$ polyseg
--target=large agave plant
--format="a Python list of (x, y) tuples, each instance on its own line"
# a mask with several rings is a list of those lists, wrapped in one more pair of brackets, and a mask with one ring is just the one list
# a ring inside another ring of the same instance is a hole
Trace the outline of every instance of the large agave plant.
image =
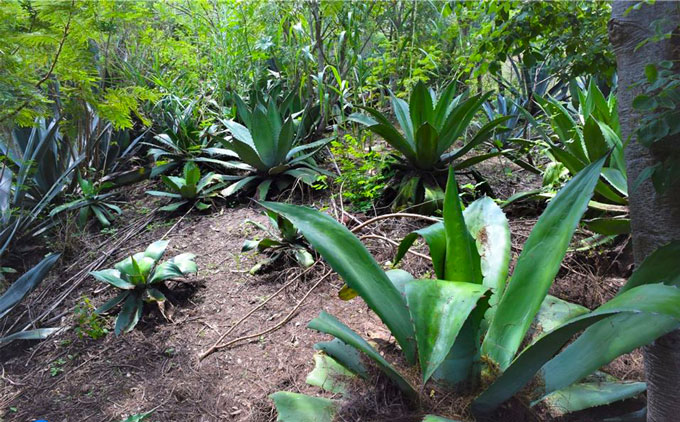
[(545, 183), (554, 172), (556, 166), (564, 169), (573, 177), (592, 163), (607, 155), (606, 161), (602, 169), (602, 179), (596, 184), (594, 201), (590, 203), (594, 216), (587, 223), (588, 228), (603, 235), (615, 235), (630, 232), (630, 225), (627, 216), (628, 188), (625, 161), (623, 154), (624, 146), (621, 136), (617, 108), (616, 96), (613, 92), (606, 98), (592, 79), (587, 88), (576, 90), (578, 98), (578, 110), (574, 109), (555, 99), (537, 97), (537, 101), (547, 118), (547, 122), (555, 137), (549, 136), (536, 121), (532, 119), (536, 128), (547, 146), (547, 150), (555, 162), (544, 175), (544, 183), (548, 188), (548, 192), (542, 192), (543, 196), (551, 197), (555, 194), (549, 190), (551, 183)]
[(370, 107), (362, 107), (369, 115), (357, 113), (352, 114), (349, 119), (364, 125), (371, 131), (380, 136), (401, 154), (397, 158), (401, 163), (398, 167), (401, 171), (396, 180), (397, 194), (393, 207), (400, 208), (409, 205), (441, 201), (447, 166), (452, 163), (455, 169), (464, 169), (501, 153), (497, 151), (462, 160), (462, 157), (475, 147), (490, 139), (504, 121), (511, 119), (511, 115), (494, 119), (480, 128), (467, 143), (449, 152), (456, 141), (464, 137), (473, 119), (491, 93), (476, 95), (466, 99), (463, 94), (456, 96), (456, 84), (452, 83), (444, 89), (440, 96), (427, 89), (423, 82), (419, 82), (412, 91), (409, 103), (392, 95), (392, 108), (401, 130), (392, 124), (387, 116)]
[[(619, 383), (597, 370), (618, 356), (631, 351), (678, 327), (680, 323), (680, 265), (671, 257), (680, 251), (680, 243), (670, 244), (653, 254), (638, 268), (615, 298), (593, 310), (547, 295), (578, 224), (597, 185), (605, 158), (601, 158), (580, 172), (555, 196), (539, 219), (524, 246), (509, 282), (510, 234), (507, 221), (501, 209), (489, 198), (478, 199), (462, 212), (452, 168), (449, 173), (442, 221), (405, 237), (398, 250), (397, 263), (419, 235), (428, 242), (436, 279), (417, 279), (403, 270), (383, 271), (366, 249), (346, 228), (328, 216), (310, 208), (267, 202), (264, 206), (285, 216), (297, 227), (328, 263), (385, 323), (400, 346), (408, 363), (419, 364), (422, 384), (431, 380), (476, 395), (471, 407), (477, 415), (491, 412), (526, 386), (532, 403), (544, 400), (563, 411), (573, 411), (630, 397), (644, 390), (644, 383)], [(308, 327), (336, 337), (333, 341), (315, 346), (347, 371), (362, 376), (358, 352), (368, 358), (408, 396), (417, 401), (420, 389), (384, 358), (358, 334), (330, 314), (323, 312)], [(282, 414), (304, 409), (305, 398), (295, 397), (294, 405), (285, 394), (274, 397)], [(286, 416), (282, 421), (304, 420)], [(580, 332), (580, 337), (569, 343)]]
[(0, 153), (7, 158), (0, 165), (0, 257), (17, 236), (41, 232), (51, 225), (50, 220), (39, 221), (38, 218), (51, 203), (70, 186), (74, 170), (84, 160), (84, 155), (77, 156), (68, 146), (59, 132), (59, 117), (51, 119), (37, 119), (34, 126), (30, 128), (15, 128), (10, 139), (0, 139)]
[(251, 111), (243, 101), (237, 101), (238, 114), (244, 125), (232, 120), (222, 120), (231, 137), (224, 142), (224, 147), (237, 155), (243, 166), (244, 173), (238, 176), (229, 177), (234, 182), (221, 192), (227, 197), (242, 191), (255, 188), (258, 198), (265, 200), (273, 183), (280, 192), (295, 182), (299, 181), (307, 185), (313, 185), (322, 174), (329, 174), (315, 163), (313, 156), (332, 139), (324, 139), (305, 144), (304, 140), (306, 136), (304, 123), (307, 108), (299, 118), (295, 114), (284, 117), (287, 109), (279, 107), (271, 98), (265, 103), (258, 103)]

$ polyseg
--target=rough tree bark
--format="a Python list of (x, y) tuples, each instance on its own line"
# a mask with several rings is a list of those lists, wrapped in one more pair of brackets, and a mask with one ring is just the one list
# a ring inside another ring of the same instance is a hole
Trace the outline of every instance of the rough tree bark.
[[(659, 162), (671, 151), (680, 151), (680, 137), (665, 141), (663, 145), (651, 151), (637, 143), (634, 134), (640, 115), (632, 107), (632, 100), (641, 90), (633, 84), (644, 80), (644, 68), (647, 64), (679, 58), (677, 41), (665, 41), (648, 44), (636, 50), (637, 43), (650, 37), (652, 33), (649, 24), (661, 18), (668, 18), (668, 25), (677, 26), (680, 21), (680, 4), (673, 2), (658, 2), (653, 5), (646, 4), (626, 15), (626, 10), (638, 2), (625, 2), (612, 3), (612, 18), (609, 24), (610, 39), (616, 55), (619, 80), (618, 103), (623, 139), (632, 139), (625, 152), (630, 193), (629, 202), (635, 263), (639, 263), (659, 246), (680, 238), (680, 192), (678, 184), (670, 188), (662, 195), (657, 193), (648, 179), (633, 192), (632, 185), (642, 170)], [(674, 331), (644, 348), (645, 371), (648, 387), (648, 421), (667, 422), (680, 421), (680, 331)]]

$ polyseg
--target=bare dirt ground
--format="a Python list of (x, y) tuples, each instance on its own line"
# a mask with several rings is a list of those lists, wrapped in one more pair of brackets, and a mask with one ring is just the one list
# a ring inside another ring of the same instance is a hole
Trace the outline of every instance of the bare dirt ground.
[[(303, 275), (235, 329), (224, 341), (262, 332), (282, 321), (307, 296), (289, 321), (273, 332), (238, 342), (199, 361), (198, 356), (216, 342), (235, 322), (302, 272), (296, 266), (280, 266), (267, 273), (253, 276), (247, 272), (258, 258), (239, 253), (245, 239), (262, 233), (245, 223), (246, 219), (265, 221), (257, 205), (240, 205), (234, 208), (218, 208), (209, 213), (154, 217), (142, 231), (109, 255), (103, 269), (168, 233), (171, 242), (166, 257), (183, 252), (195, 252), (200, 273), (185, 284), (170, 285), (175, 294), (168, 322), (157, 310), (149, 308), (134, 332), (116, 337), (111, 333), (98, 340), (78, 337), (72, 329), (40, 343), (17, 343), (1, 350), (0, 407), (5, 421), (121, 421), (129, 415), (153, 411), (151, 421), (274, 421), (277, 416), (267, 395), (280, 390), (317, 394), (319, 390), (305, 384), (305, 376), (313, 367), (313, 343), (329, 339), (305, 327), (323, 308), (375, 343), (391, 358), (396, 357), (387, 330), (359, 299), (346, 302), (336, 298), (342, 282), (333, 274), (309, 292), (326, 270), (322, 263)], [(569, 254), (551, 293), (593, 308), (613, 296), (629, 272), (627, 253), (621, 248)], [(413, 420), (418, 411), (408, 408), (385, 379), (375, 376), (342, 414), (345, 421)], [(60, 315), (61, 325), (74, 326), (73, 306), (85, 295), (97, 306), (113, 296), (113, 291), (87, 276), (53, 315)], [(508, 210), (513, 234), (513, 253), (516, 257), (539, 213), (533, 204)], [(144, 219), (155, 204), (148, 202), (141, 189), (128, 193), (125, 222)], [(386, 220), (371, 228), (373, 232), (396, 240), (425, 222)], [(641, 378), (641, 358), (635, 353), (616, 360), (608, 369), (623, 379)], [(511, 402), (500, 420), (548, 420), (541, 409), (530, 410)], [(365, 242), (380, 264), (393, 258), (396, 248), (379, 239), (369, 239)], [(87, 263), (99, 256), (89, 240), (70, 252), (68, 259)], [(74, 268), (55, 275), (49, 287), (32, 295), (58, 295), (58, 287), (78, 269)], [(505, 197), (535, 180), (515, 169), (516, 179), (500, 189)], [(448, 409), (451, 416), (461, 416), (449, 396), (436, 394), (431, 401), (441, 410)], [(402, 267), (417, 275), (425, 272), (428, 264), (420, 258), (409, 255)], [(594, 420), (594, 412), (571, 420)]]

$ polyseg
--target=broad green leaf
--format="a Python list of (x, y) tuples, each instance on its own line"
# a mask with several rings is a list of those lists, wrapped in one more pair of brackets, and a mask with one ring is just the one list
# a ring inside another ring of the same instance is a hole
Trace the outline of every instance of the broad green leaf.
[(480, 257), (481, 271), (483, 279), (482, 284), (492, 289), (492, 293), (488, 303), (493, 311), (504, 291), (507, 278), (510, 259), (510, 252), (511, 246), (509, 222), (501, 209), (491, 198), (485, 197), (472, 202), (463, 213), (465, 223), (470, 233), (475, 240)]
[(225, 148), (231, 149), (238, 155), (239, 159), (250, 166), (255, 168), (260, 171), (269, 171), (270, 166), (264, 163), (261, 157), (255, 147), (235, 139), (230, 142), (224, 144)]
[[(210, 172), (200, 179), (197, 185), (196, 184), (196, 189), (197, 193), (200, 193), (214, 182), (220, 180), (221, 178), (220, 176), (215, 174), (212, 172)], [(206, 193), (206, 194), (210, 192), (210, 190), (209, 189)]]
[(366, 341), (360, 336), (333, 316), (322, 310), (319, 316), (311, 321), (308, 325), (309, 328), (331, 335), (339, 339), (345, 343), (355, 348), (374, 361), (383, 372), (397, 385), (400, 390), (408, 396), (413, 399), (417, 398), (417, 393), (413, 386), (388, 362)]
[(230, 132), (234, 138), (244, 143), (251, 148), (255, 149), (255, 147), (250, 131), (244, 126), (234, 121), (230, 120), (222, 120), (223, 123), (227, 128)]
[(90, 207), (100, 224), (104, 227), (109, 227), (111, 223), (110, 222), (106, 215), (105, 209), (104, 209), (94, 205)]
[(583, 127), (583, 140), (586, 148), (589, 161), (592, 162), (606, 155), (611, 148), (605, 139), (604, 135), (603, 135), (599, 125), (595, 119), (591, 117), (587, 118)]
[(8, 335), (4, 337), (0, 338), (0, 345), (7, 344), (15, 340), (43, 340), (54, 334), (59, 332), (63, 330), (63, 327), (58, 327), (54, 328), (41, 328), (18, 332)]
[(170, 241), (164, 240), (160, 240), (155, 242), (154, 242), (149, 245), (144, 252), (144, 255), (150, 258), (152, 258), (155, 262), (161, 259)]
[(467, 128), (477, 112), (480, 110), (484, 102), (490, 96), (491, 92), (485, 94), (473, 96), (461, 103), (456, 105), (450, 113), (440, 132), (440, 139), (438, 152), (440, 155), (450, 148), (453, 144), (463, 133)]
[(301, 266), (306, 268), (311, 266), (314, 262), (314, 258), (306, 249), (302, 248), (294, 248), (293, 253), (296, 260)]
[(460, 384), (467, 388), (476, 388), (480, 379), (481, 369), (481, 362), (480, 347), (482, 334), (486, 327), (482, 326), (485, 314), (489, 313), (488, 299), (484, 297), (478, 301), (475, 308), (470, 314), (461, 329), (456, 340), (441, 364), (433, 374), (434, 379), (452, 388), (460, 388)]
[[(427, 123), (429, 126), (433, 121), (433, 110), (432, 98), (427, 88), (423, 82), (419, 81), (413, 89), (409, 101), (409, 112), (411, 121), (412, 129), (416, 131), (415, 141), (417, 149), (418, 147), (419, 137), (417, 133), (423, 125)], [(436, 129), (433, 126), (432, 128), (436, 134)], [(436, 150), (436, 145), (434, 149)]]
[(453, 168), (449, 166), (449, 171), (445, 197), (443, 213), (446, 238), (445, 275), (444, 279), (454, 281), (464, 281), (472, 283), (482, 283), (482, 278), (480, 264), (480, 257), (474, 240), (467, 229), (463, 215)]
[[(583, 334), (543, 367), (541, 371), (543, 380), (544, 393), (564, 388), (574, 382), (578, 381), (598, 368), (608, 363), (621, 354), (630, 352), (635, 348), (651, 342), (657, 337), (659, 332), (666, 332), (678, 326), (676, 319), (670, 316), (641, 313), (597, 322), (585, 330)], [(628, 283), (620, 290), (619, 295), (634, 287), (658, 282), (677, 287), (680, 283), (680, 266), (675, 259), (678, 255), (680, 242), (674, 242), (659, 249), (649, 256), (630, 277)]]
[(337, 413), (338, 407), (337, 401), (332, 400), (320, 397), (313, 397), (302, 394), (281, 391), (272, 394), (269, 396), (274, 402), (278, 413), (277, 422), (332, 422), (335, 414)]
[(279, 241), (271, 238), (265, 238), (258, 242), (257, 243), (257, 248), (259, 252), (262, 252), (270, 248), (281, 246), (284, 244)]
[(628, 193), (627, 183), (627, 179), (622, 172), (615, 168), (603, 168), (602, 175), (606, 181), (618, 191), (622, 195), (627, 197)]
[(243, 245), (241, 249), (241, 252), (247, 252), (253, 250), (257, 248), (260, 242), (261, 241), (255, 240), (246, 240)]
[(508, 129), (503, 129), (499, 126), (513, 116), (504, 116), (499, 118), (498, 118), (491, 121), (478, 130), (474, 137), (466, 144), (462, 147), (449, 154), (445, 154), (446, 159), (455, 159), (460, 157), (479, 145), (488, 140), (494, 133), (506, 131)]
[(149, 190), (151, 191), (146, 191), (145, 193), (152, 196), (165, 197), (176, 199), (180, 199), (182, 197), (180, 194), (161, 191)]
[(415, 145), (413, 145), (402, 136), (397, 130), (397, 129), (390, 125), (378, 124), (379, 125), (369, 126), (368, 129), (380, 136), (389, 144), (394, 148), (401, 152), (408, 161), (415, 164), (416, 158)]
[(449, 419), (433, 415), (427, 415), (423, 418), (422, 422), (459, 422), (461, 421)]
[(234, 93), (233, 97), (238, 115), (247, 127), (251, 125), (251, 118), (250, 120), (251, 114), (250, 109), (243, 100), (238, 94)]
[(200, 171), (197, 165), (190, 161), (184, 165), (183, 173), (185, 181), (185, 185), (190, 186), (196, 186), (200, 179)]
[(190, 201), (180, 201), (178, 202), (174, 202), (165, 206), (159, 208), (160, 211), (169, 212), (173, 212), (189, 202)]
[(195, 255), (192, 253), (184, 253), (174, 257), (168, 261), (176, 265), (184, 275), (192, 274), (197, 272), (198, 270), (197, 266), (195, 262)]
[(454, 99), (456, 92), (457, 86), (456, 82), (450, 82), (442, 92), (433, 111), (433, 124), (439, 131), (446, 120), (449, 114), (456, 103)]
[(232, 184), (227, 187), (220, 192), (223, 196), (228, 197), (237, 193), (242, 188), (260, 178), (256, 176), (247, 176)]
[(631, 232), (630, 219), (624, 218), (604, 217), (606, 218), (598, 218), (585, 221), (586, 227), (590, 230), (605, 235), (614, 235), (627, 234)]
[(185, 185), (185, 180), (178, 177), (161, 175), (161, 179), (166, 186), (171, 190), (176, 191), (174, 192), (179, 192), (180, 188), (180, 187)]
[(424, 383), (428, 380), (446, 357), (451, 349), (463, 325), (481, 297), (485, 294), (488, 289), (478, 284), (462, 282), (439, 280), (414, 280), (405, 285), (405, 292), (409, 309), (414, 324), (420, 362)]
[(124, 290), (114, 297), (106, 302), (94, 311), (97, 314), (102, 314), (107, 312), (120, 303), (130, 294), (130, 290)]
[(45, 278), (60, 256), (60, 254), (51, 254), (44, 258), (36, 265), (29, 270), (16, 280), (0, 297), (0, 318), (4, 316), (29, 293), (39, 285)]
[(266, 199), (268, 195), (273, 179), (269, 178), (270, 179), (266, 179), (259, 183), (256, 189), (256, 193), (255, 195), (259, 201), (266, 200)]
[(274, 166), (277, 162), (276, 158), (277, 154), (278, 134), (273, 126), (275, 122), (269, 120), (267, 114), (258, 108), (252, 111), (251, 120), (252, 125), (250, 129), (253, 141), (259, 156), (264, 164), (270, 167)]
[(421, 236), (424, 238), (429, 248), (429, 253), (432, 259), (435, 275), (440, 279), (444, 279), (444, 269), (446, 245), (446, 235), (443, 222), (440, 222), (408, 234), (401, 242), (398, 248), (397, 253), (394, 259), (394, 265), (397, 265), (405, 255), (417, 238)]
[(378, 121), (377, 121), (369, 116), (366, 115), (361, 113), (355, 112), (348, 116), (348, 120), (356, 122), (361, 124), (365, 126), (372, 126), (378, 124)]
[(585, 211), (599, 177), (605, 156), (580, 172), (561, 189), (550, 203), (539, 219), (526, 242), (516, 264), (511, 280), (497, 307), (496, 313), (483, 344), (483, 353), (498, 364), (502, 370), (508, 367), (520, 345), (542, 303), (557, 273), (570, 241), (582, 215)]
[(306, 377), (306, 383), (312, 385), (317, 386), (328, 392), (342, 394), (347, 394), (350, 380), (357, 377), (334, 359), (326, 354), (318, 352), (314, 354), (315, 367)]
[(165, 295), (159, 290), (155, 288), (148, 288), (146, 291), (149, 300), (157, 302), (165, 302), (167, 299)]
[[(288, 152), (286, 156), (285, 161), (289, 161), (289, 164), (305, 159), (315, 154), (321, 148), (326, 145), (334, 139), (333, 137), (330, 137), (306, 144), (299, 145), (293, 148)], [(298, 157), (295, 156), (303, 151), (307, 151), (312, 149), (312, 151)]]
[(152, 284), (160, 282), (169, 279), (177, 277), (183, 277), (184, 275), (179, 267), (175, 263), (167, 261), (160, 264), (156, 267), (152, 276), (149, 280), (147, 284)]
[(85, 205), (85, 204), (89, 202), (85, 199), (80, 198), (61, 205), (54, 208), (49, 214), (50, 218), (62, 212), (69, 210), (75, 209)]
[(619, 295), (630, 289), (644, 284), (660, 282), (669, 285), (680, 286), (680, 253), (680, 240), (676, 240), (661, 247), (645, 258), (618, 293)]
[(577, 174), (586, 166), (585, 162), (575, 156), (568, 151), (562, 149), (558, 147), (551, 147), (550, 151), (557, 161), (561, 162), (569, 171), (573, 175)]
[(415, 135), (416, 149), (416, 166), (421, 169), (427, 170), (432, 168), (439, 160), (439, 155), (437, 154), (437, 150), (439, 135), (434, 127), (426, 122), (418, 128)]
[(391, 96), (391, 100), (393, 111), (398, 122), (407, 141), (411, 148), (415, 148), (414, 130), (416, 129), (413, 125), (411, 119), (409, 105), (403, 100), (398, 98), (392, 94)]
[(551, 331), (569, 320), (580, 315), (587, 313), (589, 309), (580, 305), (568, 302), (548, 294), (543, 301), (535, 319), (536, 325), (536, 331), (541, 334)]
[(120, 335), (123, 332), (129, 332), (135, 327), (141, 316), (143, 305), (141, 294), (133, 293), (128, 295), (117, 318), (114, 331), (116, 335)]
[(119, 288), (122, 289), (129, 290), (134, 289), (135, 285), (129, 282), (122, 279), (120, 270), (115, 269), (107, 269), (99, 271), (93, 271), (89, 273), (98, 280), (99, 280)]
[(291, 221), (305, 237), (313, 247), (343, 279), (349, 287), (355, 290), (390, 329), (404, 351), (407, 361), (415, 363), (415, 349), (413, 329), (404, 300), (387, 276), (361, 242), (345, 227), (328, 216), (310, 208), (271, 202), (263, 202), (262, 206), (282, 215)]
[(647, 313), (631, 313), (606, 319), (595, 323), (589, 327), (573, 342), (541, 368), (538, 375), (543, 382), (536, 393), (542, 395), (566, 388), (573, 383), (582, 379), (621, 355), (630, 352), (636, 348), (650, 343), (663, 334), (671, 331), (680, 326), (680, 322), (672, 316)]
[(544, 401), (551, 410), (552, 416), (561, 416), (565, 414), (582, 410), (594, 407), (607, 405), (617, 401), (623, 400), (634, 397), (646, 390), (646, 384), (643, 382), (626, 382), (604, 381), (602, 382), (589, 382), (574, 384), (564, 389), (555, 392), (545, 398)]
[[(119, 268), (117, 263), (115, 268), (128, 276), (128, 280), (134, 284), (141, 284), (145, 282), (152, 269), (155, 264), (154, 260), (143, 253), (136, 253), (136, 254), (128, 258), (121, 263)], [(125, 267), (125, 271), (121, 270)]]
[(361, 357), (359, 351), (353, 347), (348, 345), (335, 337), (332, 341), (326, 342), (319, 342), (314, 345), (314, 349), (322, 351), (342, 365), (349, 371), (362, 377), (363, 378), (368, 378), (368, 371), (361, 361)]
[[(485, 413), (492, 411), (522, 388), (546, 362), (550, 360), (574, 335), (600, 321), (614, 322), (638, 314), (646, 314), (650, 317), (666, 317), (676, 319), (680, 325), (680, 291), (677, 287), (660, 284), (650, 284), (633, 288), (618, 296), (591, 312), (572, 319), (550, 332), (542, 336), (524, 350), (491, 386), (478, 397), (473, 404), (473, 408), (476, 412)], [(643, 341), (651, 337), (650, 333), (636, 331), (627, 334)], [(656, 333), (656, 338), (668, 332), (665, 327), (659, 327)], [(591, 344), (584, 347), (591, 347), (599, 353), (601, 349), (600, 345)], [(497, 320), (501, 312), (496, 312)]]
[(289, 117), (283, 125), (280, 131), (277, 143), (276, 158), (276, 163), (282, 163), (293, 146), (294, 140), (295, 142), (293, 120)]
[(414, 279), (413, 275), (406, 271), (399, 269), (392, 269), (385, 272), (388, 277), (392, 283), (401, 295), (405, 297), (405, 289), (407, 284)]

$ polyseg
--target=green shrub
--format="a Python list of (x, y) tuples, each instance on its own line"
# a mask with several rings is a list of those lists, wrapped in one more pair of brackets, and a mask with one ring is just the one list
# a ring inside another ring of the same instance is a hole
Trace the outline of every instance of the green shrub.
[(87, 336), (95, 340), (105, 337), (108, 333), (106, 320), (95, 312), (95, 308), (89, 298), (83, 296), (80, 302), (75, 306), (73, 311), (75, 320), (75, 325), (74, 330), (80, 339), (82, 339)]
[(380, 198), (393, 173), (389, 168), (389, 158), (386, 154), (372, 149), (366, 150), (362, 142), (360, 142), (350, 134), (344, 134), (344, 142), (335, 141), (331, 142), (331, 151), (336, 159), (341, 174), (336, 179), (336, 184), (342, 187), (342, 199), (348, 201), (355, 211), (365, 212), (371, 209)]

